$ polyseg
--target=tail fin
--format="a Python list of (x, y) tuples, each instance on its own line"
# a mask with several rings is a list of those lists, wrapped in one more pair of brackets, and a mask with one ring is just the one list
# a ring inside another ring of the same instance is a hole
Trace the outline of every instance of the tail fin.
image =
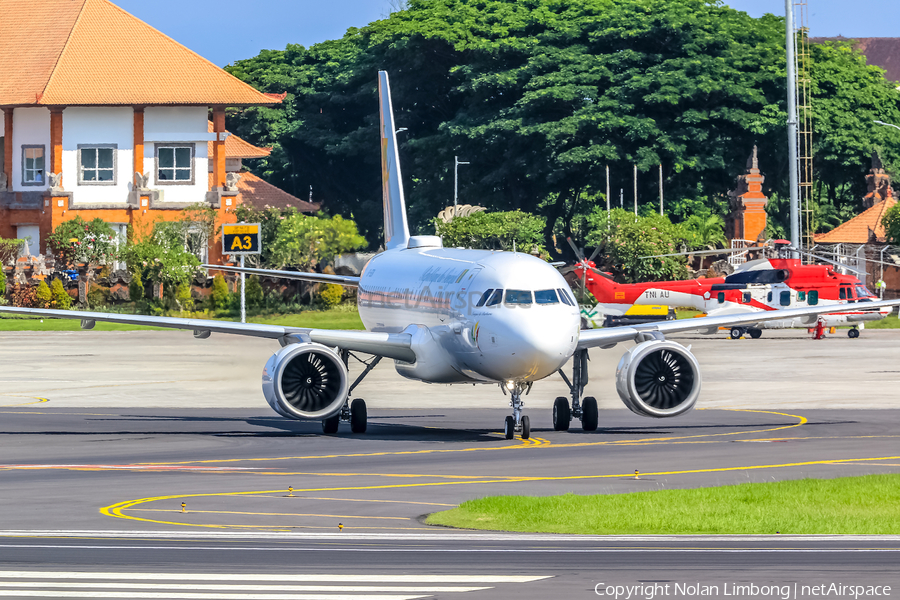
[(384, 221), (385, 248), (389, 249), (406, 247), (410, 238), (399, 161), (388, 75), (387, 71), (379, 71), (379, 95), (381, 130), (382, 181), (383, 189)]

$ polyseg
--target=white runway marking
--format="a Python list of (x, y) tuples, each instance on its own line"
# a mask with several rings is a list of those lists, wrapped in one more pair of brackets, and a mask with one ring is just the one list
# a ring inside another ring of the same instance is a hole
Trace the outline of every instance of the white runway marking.
[(380, 583), (461, 583), (467, 584), (498, 583), (526, 583), (548, 578), (548, 576), (471, 575), (394, 575), (342, 573), (334, 574), (245, 574), (223, 573), (175, 573), (111, 572), (61, 572), (39, 571), (0, 571), (0, 579), (26, 579), (30, 578), (55, 579), (99, 579), (144, 580), (168, 580), (225, 581), (265, 581), (318, 582), (355, 583), (359, 582)]
[[(429, 597), (435, 594), (466, 593), (493, 589), (482, 584), (522, 584), (548, 578), (543, 576), (475, 575), (401, 575), (336, 573), (332, 574), (286, 574), (184, 573), (0, 571), (0, 597), (81, 598), (129, 598), (186, 600), (362, 600), (369, 598), (384, 600), (410, 600)], [(364, 582), (370, 585), (352, 585)]]

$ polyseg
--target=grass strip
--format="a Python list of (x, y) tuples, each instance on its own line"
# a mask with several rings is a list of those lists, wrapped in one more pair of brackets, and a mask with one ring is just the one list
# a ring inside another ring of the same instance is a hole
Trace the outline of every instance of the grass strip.
[[(356, 310), (339, 309), (327, 311), (305, 311), (295, 314), (248, 317), (249, 322), (293, 327), (362, 330), (364, 327)], [(2, 317), (0, 321), (0, 332), (27, 331), (76, 331), (81, 329), (79, 319), (19, 318)], [(163, 330), (163, 328), (135, 325), (98, 322), (93, 331)], [(239, 319), (228, 318), (215, 320), (234, 321)]]
[(505, 531), (580, 534), (776, 534), (900, 534), (900, 473), (829, 479), (810, 479), (679, 490), (670, 489), (634, 493), (584, 496), (571, 494), (545, 497), (511, 496), (489, 497), (468, 501), (453, 509), (429, 515), (426, 523), (460, 528)]

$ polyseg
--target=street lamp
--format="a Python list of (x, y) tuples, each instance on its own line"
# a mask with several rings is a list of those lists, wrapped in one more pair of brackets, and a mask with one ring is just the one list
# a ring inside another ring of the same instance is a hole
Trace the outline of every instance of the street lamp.
[(457, 205), (458, 187), (458, 165), (468, 165), (471, 163), (467, 162), (459, 161), (458, 156), (454, 156), (454, 207), (458, 206)]

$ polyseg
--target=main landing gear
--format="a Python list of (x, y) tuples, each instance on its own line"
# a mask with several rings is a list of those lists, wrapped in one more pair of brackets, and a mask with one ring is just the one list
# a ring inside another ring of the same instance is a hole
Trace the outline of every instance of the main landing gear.
[(530, 390), (532, 385), (531, 383), (523, 383), (511, 382), (506, 384), (502, 384), (504, 391), (509, 391), (511, 397), (510, 406), (513, 410), (513, 414), (506, 417), (504, 427), (504, 434), (506, 439), (513, 439), (516, 432), (520, 432), (521, 439), (525, 440), (530, 438), (530, 418), (521, 414), (524, 407), (524, 403), (521, 398), (523, 391), (526, 395)]
[(859, 329), (855, 327), (854, 327), (848, 330), (848, 337), (852, 339), (858, 338), (860, 334)]
[(730, 331), (730, 339), (740, 339), (745, 333), (750, 335), (751, 339), (759, 339), (762, 334), (762, 330), (758, 328), (751, 328), (733, 327)]
[(589, 359), (587, 350), (577, 350), (573, 356), (573, 374), (571, 382), (561, 368), (559, 372), (570, 390), (572, 400), (571, 409), (567, 397), (557, 397), (554, 402), (553, 409), (553, 426), (555, 431), (568, 431), (573, 417), (581, 420), (583, 431), (596, 431), (599, 418), (597, 400), (593, 397), (586, 397), (582, 399), (582, 395), (588, 382), (588, 372), (587, 363)]
[(367, 431), (367, 409), (365, 401), (361, 398), (357, 398), (350, 401), (349, 396), (375, 366), (380, 362), (382, 357), (378, 356), (374, 357), (367, 362), (346, 350), (341, 350), (340, 354), (344, 364), (348, 366), (350, 355), (366, 366), (363, 371), (348, 389), (348, 397), (339, 412), (327, 418), (322, 420), (323, 433), (331, 435), (337, 434), (340, 422), (349, 422), (352, 433), (361, 434)]

